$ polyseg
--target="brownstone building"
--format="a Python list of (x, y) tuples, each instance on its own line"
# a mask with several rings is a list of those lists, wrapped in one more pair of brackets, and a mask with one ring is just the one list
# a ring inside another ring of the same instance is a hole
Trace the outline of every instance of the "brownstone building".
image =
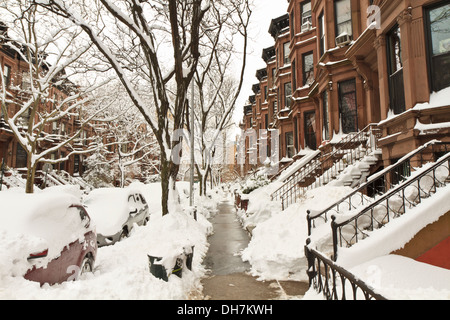
[[(29, 66), (16, 51), (11, 49), (7, 46), (0, 43), (0, 66), (3, 71), (3, 79), (0, 79), (0, 83), (5, 86), (6, 91), (16, 100), (20, 101), (22, 95), (25, 95), (30, 86)], [(0, 163), (4, 163), (5, 166), (12, 168), (27, 168), (27, 154), (7, 124), (4, 120), (3, 110), (0, 110)], [(46, 125), (42, 132), (53, 135), (54, 139), (46, 139), (38, 143), (39, 150), (44, 150), (53, 147), (59, 140), (72, 135), (81, 128), (81, 122), (79, 117), (70, 116), (66, 116), (57, 121)], [(61, 162), (53, 167), (57, 169), (69, 172), (71, 175), (83, 173), (83, 159), (88, 155), (77, 154), (71, 156), (68, 161)], [(67, 80), (49, 87), (49, 96), (54, 98), (57, 101), (61, 101), (68, 97), (70, 91), (77, 90), (76, 85)], [(89, 137), (94, 136), (94, 130), (92, 126), (85, 126), (82, 131), (79, 137), (72, 145), (79, 148), (87, 148)], [(62, 147), (51, 154), (51, 159), (58, 159), (63, 158), (71, 151), (66, 147)], [(6, 106), (10, 117), (16, 115), (20, 109), (20, 104), (11, 103)], [(41, 112), (47, 111), (49, 114), (54, 106), (52, 102), (42, 102), (39, 106)], [(24, 125), (27, 124), (30, 114), (22, 115)], [(4, 25), (0, 25), (0, 32), (6, 35), (7, 29)], [(35, 114), (36, 120), (39, 114)], [(41, 169), (42, 165), (38, 168)]]
[[(259, 90), (256, 96), (261, 95), (263, 102), (246, 106), (243, 127), (268, 128), (271, 134), (278, 132), (280, 159), (294, 159), (300, 150), (309, 148), (313, 150), (346, 134), (361, 131), (373, 123), (383, 132), (377, 145), (383, 152), (383, 165), (387, 166), (431, 139), (450, 141), (450, 91), (450, 31), (450, 0), (288, 0), (286, 7), (287, 14), (273, 19), (268, 32), (274, 37), (274, 46), (263, 50), (262, 56), (267, 65), (266, 70), (258, 70)], [(246, 123), (253, 114), (251, 127)]]

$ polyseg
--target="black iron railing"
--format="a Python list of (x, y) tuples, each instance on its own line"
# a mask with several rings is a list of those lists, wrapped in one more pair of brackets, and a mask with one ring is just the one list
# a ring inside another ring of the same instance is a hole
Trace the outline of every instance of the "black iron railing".
[(341, 267), (318, 251), (309, 247), (310, 243), (310, 239), (307, 239), (305, 247), (305, 253), (308, 263), (307, 273), (309, 278), (309, 288), (313, 287), (318, 293), (322, 292), (324, 296), (327, 300), (387, 300), (382, 295), (375, 292), (374, 289), (347, 270)]
[(397, 169), (403, 167), (407, 164), (409, 166), (411, 158), (418, 158), (416, 163), (421, 166), (430, 159), (423, 157), (424, 153), (428, 153), (432, 154), (437, 151), (441, 151), (446, 152), (450, 151), (450, 144), (434, 140), (425, 144), (414, 151), (406, 155), (393, 164), (373, 175), (364, 183), (338, 201), (321, 211), (317, 211), (307, 210), (307, 215), (308, 235), (311, 236), (312, 229), (316, 227), (316, 220), (326, 223), (332, 215), (345, 211), (353, 210), (360, 206), (372, 203), (376, 197), (384, 194), (396, 184), (405, 180), (409, 177), (411, 172), (408, 174), (400, 174), (401, 171)]
[(353, 164), (376, 149), (377, 141), (380, 133), (375, 124), (371, 124), (357, 133), (348, 135), (339, 143), (339, 147), (330, 154), (322, 155), (315, 161), (311, 161), (310, 165), (304, 167), (299, 171), (288, 181), (280, 188), (272, 194), (272, 200), (281, 199), (283, 210), (296, 201), (301, 196), (309, 190), (323, 185), (329, 182), (339, 174), (347, 166)]
[(369, 236), (370, 232), (380, 228), (394, 219), (406, 213), (408, 209), (415, 207), (422, 202), (423, 199), (428, 198), (437, 191), (437, 189), (444, 186), (450, 182), (450, 153), (447, 153), (435, 163), (429, 167), (425, 166), (417, 171), (407, 180), (401, 183), (389, 191), (384, 195), (356, 212), (350, 217), (346, 217), (333, 215), (331, 224), (333, 244), (333, 258), (336, 262), (338, 247), (344, 246), (349, 247), (361, 240)]

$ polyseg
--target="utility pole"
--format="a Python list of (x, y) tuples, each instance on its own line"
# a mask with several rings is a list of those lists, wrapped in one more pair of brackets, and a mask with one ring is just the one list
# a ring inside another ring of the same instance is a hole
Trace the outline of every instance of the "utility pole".
[(190, 113), (191, 111), (190, 118), (190, 206), (193, 207), (194, 205), (194, 123), (195, 119), (194, 110), (194, 93), (195, 87), (194, 78), (192, 78), (191, 83), (191, 92)]

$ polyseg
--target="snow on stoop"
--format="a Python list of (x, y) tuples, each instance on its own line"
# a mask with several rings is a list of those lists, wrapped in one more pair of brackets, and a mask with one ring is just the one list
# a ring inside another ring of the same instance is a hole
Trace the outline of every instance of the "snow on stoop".
[(336, 178), (332, 183), (332, 185), (337, 185), (341, 184), (345, 186), (355, 187), (366, 181), (370, 174), (370, 170), (372, 166), (377, 164), (381, 159), (381, 152), (373, 152), (368, 155), (364, 156), (363, 158), (352, 165), (348, 165)]

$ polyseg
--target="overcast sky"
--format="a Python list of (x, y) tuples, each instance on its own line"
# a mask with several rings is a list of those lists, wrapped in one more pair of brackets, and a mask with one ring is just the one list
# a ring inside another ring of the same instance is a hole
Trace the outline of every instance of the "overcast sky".
[(247, 58), (247, 66), (245, 74), (245, 79), (240, 97), (237, 102), (234, 118), (235, 122), (237, 122), (241, 120), (243, 116), (243, 106), (247, 101), (249, 96), (253, 95), (252, 85), (259, 82), (255, 76), (257, 70), (265, 67), (265, 61), (261, 58), (263, 49), (274, 45), (274, 40), (268, 32), (269, 27), (272, 19), (279, 17), (287, 12), (288, 2), (285, 0), (255, 0), (255, 6), (251, 19), (251, 27), (249, 31), (251, 35), (251, 39), (249, 39), (249, 54)]

